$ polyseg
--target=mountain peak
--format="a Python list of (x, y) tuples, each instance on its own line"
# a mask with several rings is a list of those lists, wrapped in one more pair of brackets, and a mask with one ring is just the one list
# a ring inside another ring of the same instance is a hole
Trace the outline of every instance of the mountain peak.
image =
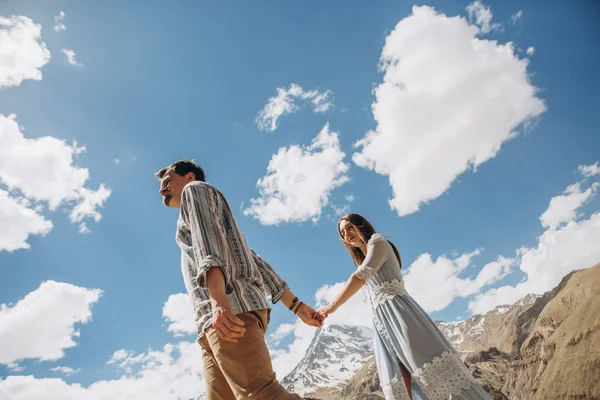
[(305, 355), (293, 371), (282, 380), (282, 384), (289, 390), (302, 395), (310, 395), (320, 388), (331, 387), (339, 388), (364, 365), (367, 358), (373, 354), (372, 341), (372, 330), (366, 327), (347, 325), (327, 325), (322, 328), (318, 329)]

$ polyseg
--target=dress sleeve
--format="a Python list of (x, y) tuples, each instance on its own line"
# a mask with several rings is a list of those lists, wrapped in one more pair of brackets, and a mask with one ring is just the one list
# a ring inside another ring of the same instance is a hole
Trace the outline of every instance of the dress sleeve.
[(379, 234), (374, 234), (369, 241), (367, 245), (367, 253), (365, 259), (361, 265), (359, 266), (354, 274), (357, 278), (365, 281), (369, 280), (382, 266), (387, 260), (389, 256), (388, 241)]

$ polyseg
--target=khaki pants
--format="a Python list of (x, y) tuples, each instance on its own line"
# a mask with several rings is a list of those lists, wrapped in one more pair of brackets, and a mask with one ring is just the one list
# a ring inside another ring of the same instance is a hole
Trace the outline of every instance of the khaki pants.
[(245, 324), (245, 335), (236, 343), (229, 342), (221, 339), (213, 327), (207, 328), (200, 340), (208, 400), (229, 400), (242, 399), (265, 400), (298, 400), (302, 398), (297, 395), (287, 392), (277, 380), (273, 370), (269, 352), (265, 339), (269, 318), (269, 309), (241, 313), (237, 315)]

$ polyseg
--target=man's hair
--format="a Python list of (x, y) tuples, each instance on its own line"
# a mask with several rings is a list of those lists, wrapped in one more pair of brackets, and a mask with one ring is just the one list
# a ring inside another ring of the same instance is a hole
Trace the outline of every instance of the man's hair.
[(179, 160), (164, 168), (159, 171), (155, 174), (161, 180), (168, 171), (172, 170), (179, 175), (183, 176), (190, 172), (194, 173), (196, 181), (200, 181), (205, 182), (205, 173), (203, 169), (192, 160)]

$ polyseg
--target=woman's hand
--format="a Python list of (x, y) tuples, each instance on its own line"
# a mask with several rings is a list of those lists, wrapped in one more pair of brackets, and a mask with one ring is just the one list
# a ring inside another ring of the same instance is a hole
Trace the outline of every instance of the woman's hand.
[(319, 309), (318, 312), (320, 314), (324, 317), (322, 318), (327, 318), (330, 314), (334, 313), (337, 309), (337, 307), (332, 303), (330, 304), (325, 306)]

